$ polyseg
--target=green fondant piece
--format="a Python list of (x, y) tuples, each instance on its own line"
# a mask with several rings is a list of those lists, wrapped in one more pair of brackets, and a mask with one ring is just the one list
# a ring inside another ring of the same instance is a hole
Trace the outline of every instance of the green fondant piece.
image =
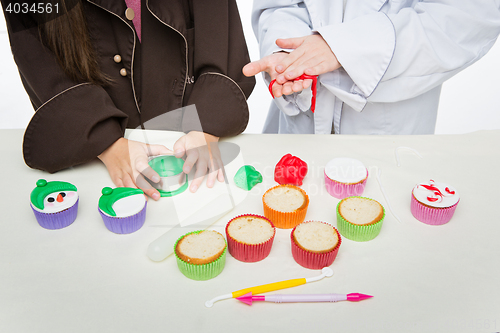
[(39, 179), (36, 183), (37, 187), (32, 191), (30, 196), (31, 202), (34, 206), (41, 210), (45, 209), (44, 208), (44, 200), (46, 196), (50, 194), (55, 192), (68, 191), (77, 191), (77, 187), (72, 184), (67, 182), (58, 181), (54, 181), (48, 182), (44, 179)]
[(253, 187), (259, 183), (261, 183), (263, 179), (261, 173), (256, 170), (253, 166), (249, 165), (244, 165), (239, 169), (234, 177), (234, 181), (237, 186), (245, 190), (250, 191)]
[(100, 210), (111, 216), (116, 216), (116, 214), (112, 207), (115, 202), (123, 198), (134, 195), (139, 194), (145, 194), (142, 190), (134, 188), (122, 187), (117, 188), (113, 189), (109, 187), (102, 188), (102, 195), (99, 200), (99, 206)]
[(160, 156), (152, 159), (149, 163), (150, 167), (156, 172), (158, 173), (160, 177), (168, 177), (180, 174), (182, 171), (184, 163), (183, 159), (176, 158), (175, 156)]

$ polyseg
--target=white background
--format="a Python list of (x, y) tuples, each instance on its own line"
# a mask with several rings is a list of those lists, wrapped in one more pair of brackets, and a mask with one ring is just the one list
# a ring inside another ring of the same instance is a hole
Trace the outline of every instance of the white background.
[[(455, 134), (471, 132), (483, 129), (500, 129), (500, 116), (498, 103), (500, 87), (500, 47), (498, 42), (483, 59), (457, 75), (444, 84), (442, 92), (436, 128), (436, 134)], [(11, 54), (3, 15), (0, 15), (0, 128), (25, 128), (33, 113), (33, 109), (23, 88)], [(250, 110), (250, 121), (245, 133), (260, 133), (264, 122), (271, 99), (262, 78), (258, 75), (256, 87), (249, 100)], [(248, 0), (237, 0), (240, 12), (251, 59), (256, 61), (259, 57), (258, 45), (252, 30), (250, 21), (252, 2)]]

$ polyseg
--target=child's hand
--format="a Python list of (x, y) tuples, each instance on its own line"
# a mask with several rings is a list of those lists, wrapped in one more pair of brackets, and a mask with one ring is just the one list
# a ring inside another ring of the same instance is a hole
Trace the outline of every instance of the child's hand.
[(202, 132), (192, 131), (179, 139), (174, 145), (175, 157), (180, 158), (186, 155), (186, 157), (183, 168), (183, 172), (188, 174), (196, 163), (195, 179), (191, 182), (190, 191), (194, 193), (198, 189), (207, 173), (208, 173), (207, 184), (209, 188), (213, 187), (217, 178), (219, 182), (224, 182), (223, 164), (220, 156), (220, 152), (217, 145), (219, 138)]
[(145, 177), (156, 183), (160, 181), (160, 177), (149, 165), (149, 156), (164, 155), (173, 155), (172, 151), (161, 145), (150, 145), (135, 141), (128, 140), (124, 138), (120, 138), (103, 152), (98, 157), (106, 166), (113, 182), (118, 187), (125, 187), (140, 188), (147, 195), (155, 200), (159, 200), (160, 196), (158, 191), (152, 187), (144, 177)]
[[(257, 61), (252, 62), (244, 66), (242, 71), (244, 75), (248, 77), (253, 76), (263, 71), (267, 72), (272, 80), (276, 79), (279, 73), (275, 69), (277, 64), (281, 63), (289, 54), (285, 52), (278, 52), (267, 56)], [(285, 94), (290, 94), (296, 91), (300, 91), (310, 86), (313, 80), (301, 80), (294, 82), (292, 81), (280, 83), (276, 82), (273, 85), (272, 89), (274, 97), (278, 98)]]
[[(320, 75), (332, 71), (341, 67), (336, 57), (326, 42), (321, 35), (310, 35), (304, 37), (284, 39), (280, 39), (276, 40), (276, 44), (281, 48), (294, 49), (289, 55), (284, 58), (276, 65), (275, 70), (279, 73), (276, 77), (276, 83), (283, 85), (304, 74), (311, 75)], [(293, 85), (293, 91), (301, 87)], [(284, 89), (283, 93), (287, 95), (288, 91)]]

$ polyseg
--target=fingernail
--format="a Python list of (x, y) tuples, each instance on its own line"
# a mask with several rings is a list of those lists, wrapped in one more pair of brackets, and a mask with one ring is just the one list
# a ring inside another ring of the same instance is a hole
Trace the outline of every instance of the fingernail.
[(276, 67), (276, 71), (280, 72), (283, 71), (283, 66), (279, 65), (277, 66)]
[(174, 154), (176, 155), (181, 154), (185, 151), (181, 150), (175, 150)]
[(159, 194), (155, 192), (154, 194), (153, 192), (152, 198), (155, 200), (159, 200), (160, 199), (160, 195)]
[(194, 185), (192, 187), (191, 185), (191, 190), (192, 192), (196, 192), (196, 191), (198, 188), (198, 186)]
[(160, 180), (160, 178), (159, 177), (155, 175), (155, 177), (154, 175), (151, 179), (154, 183), (158, 183)]

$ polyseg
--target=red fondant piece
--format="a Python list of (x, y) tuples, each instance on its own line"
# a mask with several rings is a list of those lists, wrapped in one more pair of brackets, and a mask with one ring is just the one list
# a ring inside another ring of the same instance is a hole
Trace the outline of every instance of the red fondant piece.
[[(312, 90), (311, 106), (311, 110), (314, 114), (315, 110), (316, 101), (317, 87), (317, 75), (310, 75), (304, 74), (292, 80), (294, 81), (299, 80), (312, 79), (313, 81), (311, 88)], [(272, 87), (276, 80), (275, 79), (271, 81), (269, 86), (269, 90), (274, 100), (274, 95), (272, 91)]]
[(288, 184), (301, 186), (304, 178), (306, 175), (308, 170), (307, 163), (297, 157), (290, 154), (285, 154), (278, 163), (275, 168), (275, 172), (274, 177), (275, 181), (282, 185), (284, 184)]

